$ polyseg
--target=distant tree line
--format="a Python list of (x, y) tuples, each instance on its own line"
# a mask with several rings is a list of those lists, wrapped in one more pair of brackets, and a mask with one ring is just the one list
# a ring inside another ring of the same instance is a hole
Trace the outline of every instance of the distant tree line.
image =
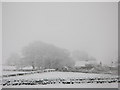
[(21, 55), (17, 54), (16, 53), (11, 55), (7, 60), (7, 65), (13, 65), (17, 67), (18, 69), (22, 69), (23, 67), (30, 66), (34, 69), (51, 69), (62, 70), (66, 68), (70, 68), (70, 69), (74, 67), (75, 66), (75, 62), (78, 61), (93, 61), (97, 60), (93, 57), (89, 56), (86, 52), (82, 52), (78, 50), (74, 51), (71, 54), (68, 50), (61, 48), (57, 47), (51, 44), (46, 43), (39, 41), (31, 43), (27, 46), (22, 48), (24, 49), (21, 50)]
[(22, 49), (21, 58), (18, 54), (14, 54), (9, 57), (7, 61), (7, 64), (10, 65), (14, 65), (18, 67), (19, 68), (26, 66), (32, 66), (34, 70), (35, 69), (44, 69), (49, 68), (56, 69), (60, 69), (64, 67), (72, 67), (76, 64), (75, 63), (72, 59), (70, 55), (70, 52), (68, 50), (57, 47), (53, 45), (38, 41), (39, 42), (35, 42), (30, 44)]

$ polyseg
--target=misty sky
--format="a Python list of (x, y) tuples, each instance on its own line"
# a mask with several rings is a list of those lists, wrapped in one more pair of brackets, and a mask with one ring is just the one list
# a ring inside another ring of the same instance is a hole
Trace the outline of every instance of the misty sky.
[(95, 57), (99, 61), (101, 61), (106, 64), (110, 64), (112, 60), (113, 61), (117, 59), (118, 51), (118, 17), (117, 2), (115, 3), (80, 3), (82, 2), (76, 3), (41, 3), (27, 3), (23, 2), (25, 3), (3, 3), (3, 7), (2, 8), (3, 12), (2, 15), (3, 37), (3, 61), (4, 61), (13, 53), (20, 52), (22, 48), (30, 43), (35, 41), (39, 41), (39, 40), (44, 42), (53, 44), (59, 47), (61, 47), (67, 49), (71, 51), (76, 50), (85, 51), (89, 53), (90, 55)]

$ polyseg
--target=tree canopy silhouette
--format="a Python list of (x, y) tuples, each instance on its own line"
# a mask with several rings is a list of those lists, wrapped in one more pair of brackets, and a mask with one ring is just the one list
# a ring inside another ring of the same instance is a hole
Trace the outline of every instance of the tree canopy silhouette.
[(74, 66), (75, 63), (74, 62), (70, 56), (70, 54), (68, 50), (57, 47), (53, 45), (38, 41), (39, 42), (36, 42), (32, 43), (27, 46), (23, 48), (22, 53), (24, 61), (24, 64), (29, 65), (30, 65), (34, 68), (32, 69), (35, 69), (35, 67), (40, 68), (50, 68), (59, 69), (64, 67), (65, 66), (70, 67)]

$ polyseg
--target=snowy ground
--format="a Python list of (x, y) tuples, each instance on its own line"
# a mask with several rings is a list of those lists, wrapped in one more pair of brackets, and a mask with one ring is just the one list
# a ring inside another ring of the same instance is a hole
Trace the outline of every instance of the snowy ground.
[(72, 72), (46, 72), (42, 73), (38, 73), (21, 76), (9, 77), (4, 77), (4, 79), (29, 79), (32, 78), (32, 79), (36, 78), (34, 79), (39, 78), (44, 79), (45, 78), (49, 79), (60, 78), (93, 78), (98, 77), (96, 78), (101, 77), (115, 77), (115, 75), (105, 74), (94, 74), (86, 73)]
[(55, 84), (41, 85), (32, 85), (26, 86), (28, 85), (16, 86), (6, 86), (2, 88), (118, 88), (118, 84), (114, 83), (110, 84), (106, 83), (104, 84)]
[(6, 75), (13, 74), (23, 73), (27, 73), (28, 72), (16, 71), (3, 71), (2, 75)]
[[(105, 78), (111, 77), (109, 78), (116, 77), (115, 75), (105, 74), (93, 74), (87, 73), (71, 72), (45, 72), (43, 73), (38, 73), (27, 75), (20, 76), (6, 77), (2, 78), (5, 79), (13, 79), (11, 80), (18, 79), (51, 79), (60, 78), (65, 79), (70, 78), (70, 79), (74, 78), (72, 79), (77, 78), (96, 78), (100, 77)], [(55, 84), (39, 85), (28, 85), (12, 86), (4, 86), (4, 88), (8, 87), (11, 88), (9, 87), (14, 88), (27, 88), (25, 87), (30, 88), (118, 88), (118, 83), (110, 83), (98, 84), (94, 83), (90, 84), (86, 83), (81, 83), (83, 84)]]

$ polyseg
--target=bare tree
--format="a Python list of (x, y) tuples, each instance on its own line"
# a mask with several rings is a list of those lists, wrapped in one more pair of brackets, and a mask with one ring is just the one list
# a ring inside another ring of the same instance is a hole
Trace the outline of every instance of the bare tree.
[(70, 55), (69, 51), (65, 50), (66, 49), (59, 48), (53, 45), (41, 42), (36, 42), (32, 43), (29, 45), (25, 47), (24, 47), (22, 52), (23, 56), (25, 59), (26, 64), (30, 65), (34, 68), (33, 69), (36, 67), (49, 68), (55, 68), (55, 69), (65, 66), (73, 66), (74, 64), (74, 63), (71, 58)]

